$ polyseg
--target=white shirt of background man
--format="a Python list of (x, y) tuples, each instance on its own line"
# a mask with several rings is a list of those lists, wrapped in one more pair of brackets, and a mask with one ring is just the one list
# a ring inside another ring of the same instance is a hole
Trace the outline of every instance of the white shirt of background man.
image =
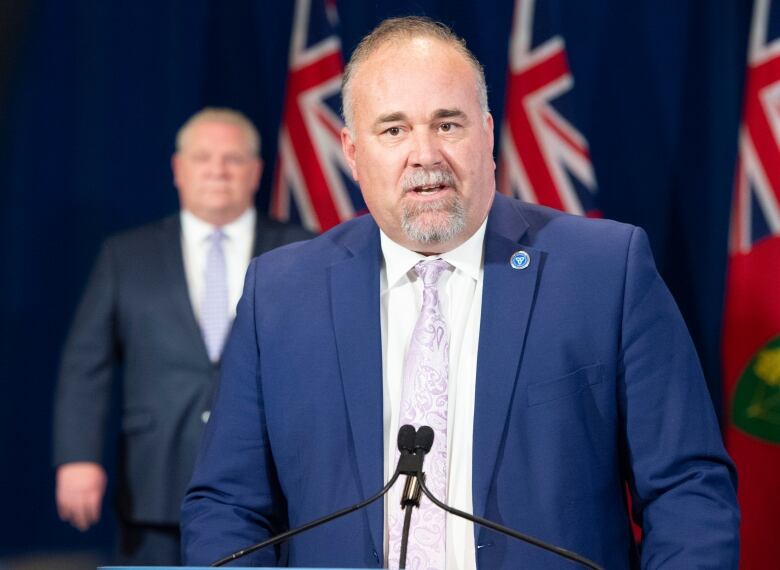
[[(229, 315), (232, 320), (235, 316), (237, 304), (242, 293), (245, 275), (253, 252), (256, 222), (256, 211), (251, 207), (234, 221), (222, 227), (225, 237), (222, 242), (226, 265), (228, 289)], [(182, 231), (181, 235), (184, 266), (190, 299), (196, 318), (200, 319), (200, 306), (204, 290), (204, 275), (208, 252), (211, 245), (209, 239), (216, 227), (202, 220), (186, 210), (181, 210), (180, 217)]]

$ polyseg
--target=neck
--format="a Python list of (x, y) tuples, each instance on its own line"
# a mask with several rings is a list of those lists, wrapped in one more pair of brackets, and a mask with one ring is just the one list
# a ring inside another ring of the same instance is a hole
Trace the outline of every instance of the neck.
[(201, 220), (213, 226), (220, 227), (230, 224), (245, 214), (248, 210), (248, 208), (238, 212), (195, 212), (191, 210), (186, 210), (191, 214)]

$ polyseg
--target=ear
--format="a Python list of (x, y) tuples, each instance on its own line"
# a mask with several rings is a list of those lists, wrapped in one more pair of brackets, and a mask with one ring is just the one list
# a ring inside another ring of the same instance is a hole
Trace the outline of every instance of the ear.
[(485, 126), (489, 140), (490, 149), (492, 154), (494, 146), (494, 121), (491, 113), (488, 113), (485, 119)]
[(254, 189), (255, 194), (258, 190), (264, 167), (264, 162), (259, 156), (255, 160), (255, 166), (253, 175)]
[(171, 158), (171, 167), (173, 175), (173, 180), (174, 186), (178, 188), (178, 184), (179, 174), (180, 168), (179, 167), (181, 159), (178, 153), (174, 153)]
[(355, 156), (356, 154), (356, 146), (348, 127), (343, 127), (341, 131), (341, 136), (342, 150), (352, 175), (353, 178), (357, 183), (358, 179)]
[[(494, 146), (494, 122), (492, 114), (488, 113), (485, 119), (485, 127), (491, 156), (493, 156)], [(496, 171), (495, 157), (493, 160), (493, 170)]]

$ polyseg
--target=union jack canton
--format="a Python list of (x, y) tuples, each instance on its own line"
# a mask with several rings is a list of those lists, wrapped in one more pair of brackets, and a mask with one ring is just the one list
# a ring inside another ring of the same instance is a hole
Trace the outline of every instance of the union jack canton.
[(742, 123), (740, 127), (738, 159), (736, 169), (729, 249), (731, 253), (748, 253), (756, 241), (766, 237), (780, 235), (780, 7), (773, 7), (769, 0), (756, 0), (748, 51), (748, 64)]
[(271, 217), (284, 221), (294, 221), (315, 232), (324, 231), (354, 216), (365, 208), (359, 189), (350, 176), (348, 166), (341, 151), (340, 134), (343, 124), (339, 114), (341, 100), (340, 93), (343, 64), (340, 38), (337, 33), (338, 17), (334, 0), (297, 0), (290, 46), (289, 68), (277, 159), (270, 206)]
[(505, 117), (502, 127), (498, 188), (503, 194), (516, 195), (528, 202), (541, 204), (572, 213), (601, 217), (595, 207), (594, 196), (597, 186), (586, 139), (563, 115), (569, 102), (565, 95), (573, 88), (573, 79), (568, 65), (565, 43), (560, 35), (553, 36), (540, 43), (534, 41), (534, 36), (546, 36), (534, 24), (535, 0), (517, 0), (510, 46)]

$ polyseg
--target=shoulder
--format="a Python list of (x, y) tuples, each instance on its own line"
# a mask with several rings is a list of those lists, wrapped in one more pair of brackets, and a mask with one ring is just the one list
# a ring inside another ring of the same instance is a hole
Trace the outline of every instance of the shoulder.
[(180, 234), (180, 223), (178, 214), (174, 214), (167, 217), (125, 230), (121, 231), (110, 236), (104, 241), (103, 250), (111, 253), (124, 254), (148, 251), (155, 251), (159, 249), (160, 243), (179, 238)]
[(626, 251), (635, 238), (646, 241), (645, 232), (636, 226), (612, 220), (574, 215), (550, 208), (497, 195), (495, 217), (498, 225), (505, 227), (511, 224), (517, 224), (519, 219), (528, 226), (521, 242), (540, 249), (570, 254), (574, 256), (597, 257), (605, 253), (611, 256), (621, 251)]
[(254, 267), (266, 275), (281, 279), (321, 271), (340, 260), (351, 257), (361, 250), (372, 247), (374, 240), (378, 244), (378, 229), (371, 215), (364, 215), (343, 223), (324, 233), (311, 239), (285, 245), (263, 254), (253, 261)]

